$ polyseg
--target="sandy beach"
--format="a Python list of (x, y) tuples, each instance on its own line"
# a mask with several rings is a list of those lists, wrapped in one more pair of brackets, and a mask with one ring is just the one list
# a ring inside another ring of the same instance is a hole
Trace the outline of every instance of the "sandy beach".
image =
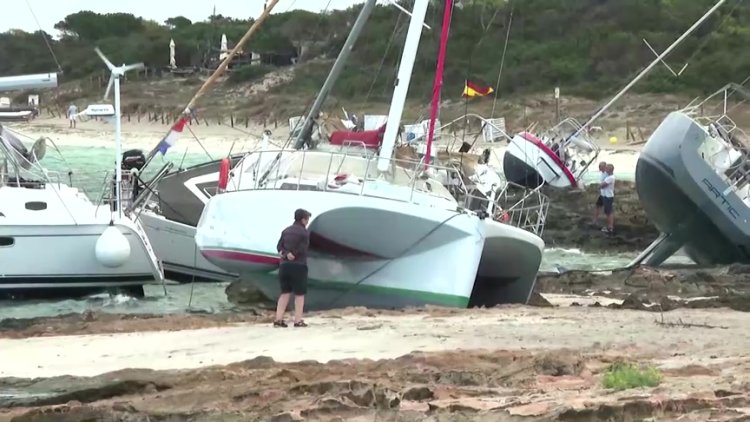
[[(160, 331), (156, 320), (150, 331), (8, 339), (0, 340), (0, 398), (0, 420), (82, 420), (100, 420), (335, 420), (510, 420), (572, 420), (605, 421), (655, 417), (659, 420), (698, 420), (739, 421), (747, 417), (750, 400), (750, 340), (745, 334), (749, 314), (721, 309), (677, 310), (662, 315), (640, 311), (585, 307), (540, 308), (515, 306), (492, 309), (456, 310), (442, 309), (384, 312), (352, 309), (332, 311), (311, 317), (308, 330), (274, 329), (266, 322), (233, 324), (212, 328)], [(631, 362), (656, 368), (662, 377), (658, 386), (619, 392), (602, 386), (603, 375), (614, 362)]]

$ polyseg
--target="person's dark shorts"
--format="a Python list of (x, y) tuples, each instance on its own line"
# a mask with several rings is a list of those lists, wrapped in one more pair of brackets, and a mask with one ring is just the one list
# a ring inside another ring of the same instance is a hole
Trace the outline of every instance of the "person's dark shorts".
[(600, 194), (597, 199), (595, 204), (597, 209), (603, 207), (603, 198)]
[(307, 265), (295, 264), (281, 264), (279, 268), (279, 277), (281, 293), (294, 293), (294, 295), (305, 295), (307, 291), (307, 287), (308, 269)]
[(600, 197), (602, 200), (605, 215), (609, 215), (613, 212), (613, 207), (614, 197)]

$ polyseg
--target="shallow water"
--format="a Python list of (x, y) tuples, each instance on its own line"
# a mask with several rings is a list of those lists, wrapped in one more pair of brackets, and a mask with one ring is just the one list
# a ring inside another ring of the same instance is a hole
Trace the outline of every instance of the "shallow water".
[[(197, 283), (193, 284), (166, 284), (166, 296), (161, 285), (145, 285), (146, 298), (136, 299), (121, 295), (111, 296), (107, 294), (94, 295), (80, 299), (74, 299), (51, 301), (0, 301), (0, 318), (23, 318), (53, 316), (71, 313), (80, 313), (88, 310), (92, 311), (125, 314), (152, 313), (176, 313), (199, 312), (213, 313), (231, 310), (233, 306), (227, 302), (224, 291), (228, 283)], [(541, 271), (572, 270), (610, 270), (624, 267), (635, 257), (635, 253), (603, 254), (584, 253), (576, 249), (551, 248), (545, 251)], [(672, 263), (689, 263), (686, 257), (675, 257), (668, 262)]]

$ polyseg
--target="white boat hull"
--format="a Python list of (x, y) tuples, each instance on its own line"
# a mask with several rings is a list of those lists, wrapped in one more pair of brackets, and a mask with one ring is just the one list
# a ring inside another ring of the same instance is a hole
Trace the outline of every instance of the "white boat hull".
[(0, 244), (13, 243), (6, 246), (0, 246), (0, 289), (75, 288), (137, 286), (152, 282), (156, 279), (148, 255), (138, 234), (126, 225), (115, 225), (123, 234), (130, 244), (130, 258), (120, 267), (110, 268), (103, 265), (96, 259), (95, 248), (98, 238), (108, 226), (107, 224), (85, 224), (81, 225), (16, 226), (0, 224)]
[(279, 295), (277, 242), (281, 230), (288, 225), (295, 209), (303, 204), (313, 215), (310, 225), (309, 288), (305, 303), (312, 309), (352, 306), (395, 308), (429, 304), (456, 307), (505, 303), (526, 303), (532, 291), (545, 244), (539, 237), (517, 228), (446, 208), (421, 206), (410, 203), (366, 196), (314, 191), (253, 190), (227, 193), (212, 197), (204, 211), (196, 233), (196, 242), (203, 256), (226, 271), (238, 273), (243, 280), (249, 281), (271, 299)]
[(163, 270), (191, 278), (193, 276), (214, 281), (224, 281), (236, 279), (236, 275), (227, 272), (208, 261), (198, 250), (195, 241), (196, 227), (170, 220), (160, 215), (145, 210), (140, 213), (140, 220), (156, 254), (162, 262)]
[(276, 246), (281, 229), (290, 224), (290, 218), (301, 203), (314, 215), (309, 227), (311, 234), (311, 248), (308, 260), (309, 274), (309, 287), (306, 303), (312, 309), (352, 306), (387, 308), (429, 304), (459, 307), (467, 307), (469, 303), (484, 242), (484, 224), (475, 216), (446, 209), (427, 207), (385, 199), (327, 192), (255, 190), (226, 193), (213, 197), (206, 206), (196, 232), (196, 241), (201, 252), (208, 260), (227, 271), (239, 273), (242, 278), (250, 281), (266, 295), (274, 299), (279, 293), (277, 274), (279, 262)]
[[(115, 287), (122, 286), (138, 286), (156, 281), (163, 282), (163, 273), (143, 229), (138, 222), (93, 204), (78, 190), (62, 184), (47, 184), (37, 187), (22, 187), (0, 186), (0, 289), (38, 289)], [(129, 253), (126, 259), (112, 267), (105, 265), (97, 257), (97, 242), (111, 221), (129, 243)]]
[(577, 186), (576, 179), (562, 161), (548, 148), (536, 140), (526, 139), (534, 135), (517, 134), (511, 140), (504, 154), (503, 161), (503, 170), (507, 180), (527, 187), (534, 188), (544, 183), (556, 188), (568, 188)]

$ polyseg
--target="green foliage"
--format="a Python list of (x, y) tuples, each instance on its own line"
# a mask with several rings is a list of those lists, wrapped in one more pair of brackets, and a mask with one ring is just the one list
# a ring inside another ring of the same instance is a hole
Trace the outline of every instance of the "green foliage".
[(254, 82), (260, 79), (268, 73), (274, 70), (274, 66), (262, 64), (257, 65), (241, 67), (233, 71), (230, 75), (230, 81), (235, 83), (246, 82)]
[[(662, 51), (711, 6), (715, 0), (466, 0), (453, 14), (444, 79), (444, 98), (459, 98), (466, 78), (479, 84), (494, 85), (498, 78), (506, 33), (512, 10), (512, 26), (497, 95), (551, 90), (559, 85), (564, 93), (601, 97), (611, 96), (655, 57), (643, 43), (644, 37), (658, 51)], [(83, 11), (67, 16), (55, 26), (63, 35), (52, 43), (65, 71), (65, 79), (75, 79), (103, 69), (91, 49), (97, 45), (116, 62), (143, 62), (150, 67), (165, 67), (168, 63), (168, 40), (175, 39), (178, 66), (200, 65), (216, 55), (221, 35), (226, 34), (231, 43), (238, 41), (253, 21), (215, 15), (202, 22), (193, 22), (180, 15), (159, 24), (125, 13), (101, 14)], [(750, 3), (731, 0), (700, 27), (665, 60), (676, 71), (689, 64), (680, 77), (674, 77), (661, 63), (636, 87), (638, 91), (708, 93), (730, 81), (742, 81), (750, 72), (750, 55), (745, 53), (750, 41)], [(390, 98), (409, 18), (392, 5), (377, 5), (332, 93), (339, 98)], [(311, 56), (332, 59), (338, 54), (362, 6), (320, 14), (300, 10), (273, 14), (245, 47), (253, 52), (282, 55), (300, 54), (303, 45)], [(0, 34), (0, 75), (54, 70), (54, 63), (44, 46), (43, 35), (16, 31)], [(424, 97), (431, 93), (443, 12), (441, 1), (433, 1), (425, 21), (432, 29), (424, 30), (410, 88), (411, 96)], [(293, 83), (278, 89), (310, 93), (318, 89), (331, 65), (327, 60), (301, 66)], [(248, 81), (260, 76), (259, 69), (236, 71), (234, 81)], [(410, 9), (414, 1), (401, 0), (403, 6)]]
[(603, 386), (608, 389), (623, 390), (634, 388), (647, 387), (654, 387), (660, 384), (662, 377), (661, 373), (654, 367), (641, 367), (633, 364), (623, 363), (616, 363), (609, 367), (602, 380)]

